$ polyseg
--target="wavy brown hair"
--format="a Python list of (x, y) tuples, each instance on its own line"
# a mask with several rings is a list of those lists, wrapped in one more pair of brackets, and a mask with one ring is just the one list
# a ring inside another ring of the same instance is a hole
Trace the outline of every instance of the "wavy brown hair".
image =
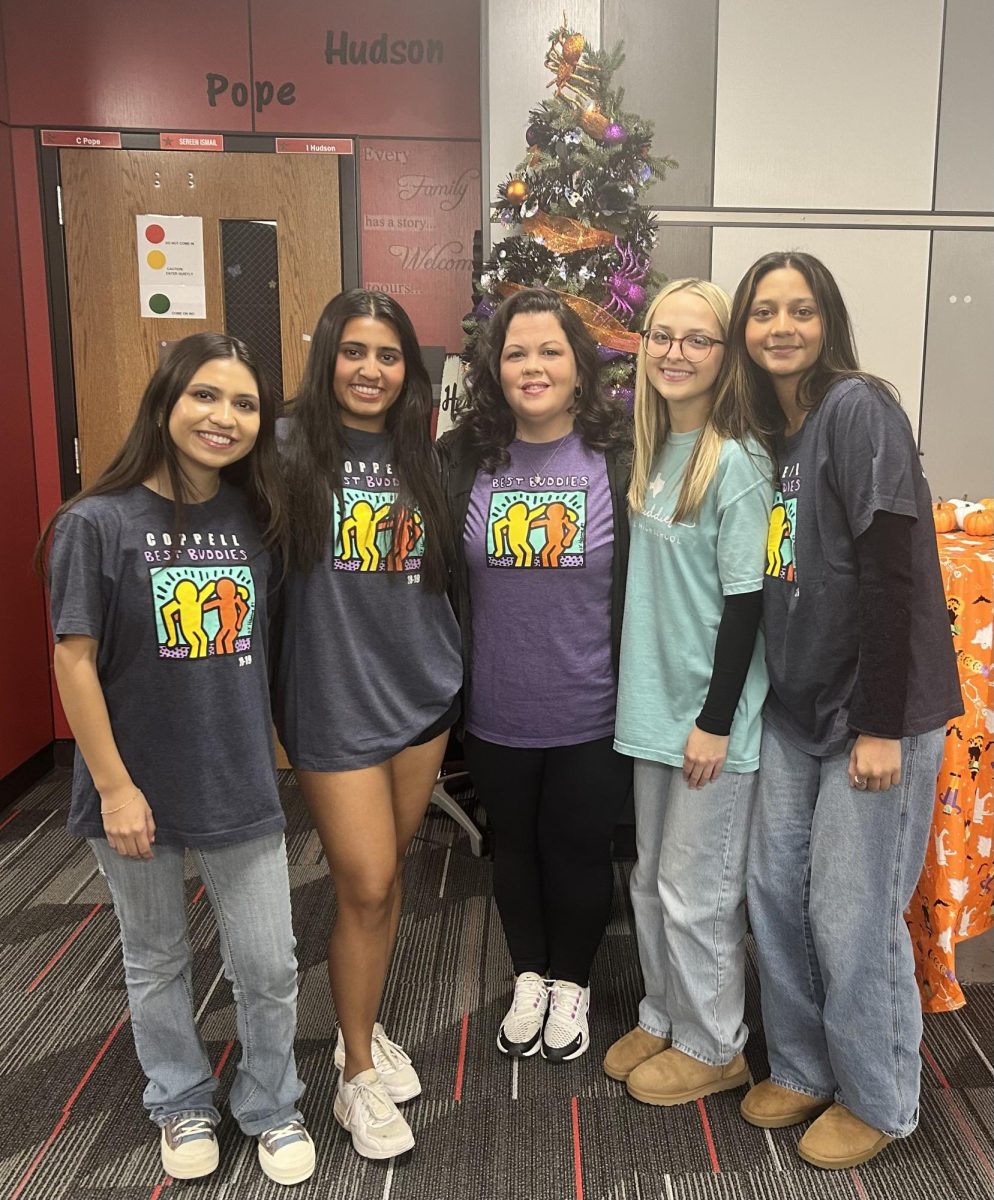
[(243, 364), (257, 383), (260, 406), (260, 429), (253, 449), (243, 458), (219, 471), (222, 478), (239, 487), (247, 498), (252, 511), (263, 530), (263, 541), (267, 549), (283, 554), (287, 539), (287, 516), (277, 457), (275, 432), (276, 412), (275, 400), (259, 364), (249, 347), (243, 341), (222, 333), (207, 332), (191, 335), (175, 343), (163, 356), (144, 390), (132, 428), (118, 452), (97, 479), (59, 507), (45, 528), (34, 554), (35, 569), (45, 577), (47, 544), (56, 521), (83, 498), (123, 492), (146, 481), (164, 465), (176, 505), (176, 532), (183, 530), (182, 501), (190, 496), (190, 482), (183, 472), (168, 428), (171, 411), (198, 370), (209, 361), (232, 358)]
[(828, 268), (815, 256), (799, 251), (778, 251), (765, 254), (751, 266), (737, 287), (733, 300), (725, 356), (716, 386), (716, 401), (711, 420), (722, 435), (740, 439), (750, 432), (759, 438), (775, 463), (775, 440), (783, 432), (785, 420), (768, 373), (754, 362), (746, 349), (745, 330), (759, 282), (772, 271), (791, 267), (801, 273), (810, 288), (822, 322), (823, 342), (817, 361), (800, 376), (797, 392), (798, 407), (810, 411), (817, 407), (837, 380), (859, 376), (897, 401), (899, 396), (891, 383), (860, 369), (850, 317), (837, 283)]
[(585, 444), (592, 449), (604, 450), (618, 444), (631, 445), (631, 420), (622, 404), (605, 395), (600, 384), (596, 344), (579, 317), (557, 293), (539, 288), (521, 289), (504, 300), (480, 337), (467, 376), (468, 403), (456, 426), (460, 438), (467, 441), (482, 471), (493, 472), (510, 461), (509, 447), (516, 434), (515, 417), (504, 396), (500, 380), (500, 364), (509, 324), (516, 315), (550, 313), (555, 316), (574, 354), (580, 393), (573, 406), (575, 426)]
[(391, 439), (391, 457), (400, 485), (392, 510), (394, 523), (402, 523), (407, 509), (417, 508), (421, 514), (425, 533), (422, 575), (425, 585), (433, 591), (444, 591), (448, 577), (449, 522), (441, 488), (438, 460), (431, 441), (432, 389), (412, 323), (404, 309), (389, 295), (372, 290), (354, 289), (336, 295), (325, 307), (315, 328), (301, 386), (288, 409), (291, 418), (285, 456), (291, 522), (290, 531), (291, 564), (305, 570), (322, 560), (327, 545), (333, 495), (341, 499), (347, 434), (333, 387), (336, 360), (345, 325), (354, 317), (369, 317), (390, 325), (399, 339), (405, 370), (403, 389), (386, 414), (385, 428)]

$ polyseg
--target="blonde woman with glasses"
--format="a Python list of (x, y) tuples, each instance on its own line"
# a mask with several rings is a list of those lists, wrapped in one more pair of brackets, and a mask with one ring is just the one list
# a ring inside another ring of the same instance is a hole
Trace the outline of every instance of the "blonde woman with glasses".
[(666, 285), (648, 311), (638, 362), (635, 407), (635, 458), (630, 490), (631, 544), (622, 641), (615, 749), (633, 758), (638, 859), (630, 884), (645, 991), (635, 1027), (612, 1045), (602, 1063), (608, 1076), (625, 1082), (632, 1097), (649, 1104), (673, 1106), (745, 1084), (744, 964), (746, 852), (759, 757), (760, 715), (767, 689), (763, 639), (759, 630), (769, 514), (773, 492), (771, 463), (729, 398), (720, 412), (715, 405), (730, 311), (729, 296), (710, 282), (687, 278)]

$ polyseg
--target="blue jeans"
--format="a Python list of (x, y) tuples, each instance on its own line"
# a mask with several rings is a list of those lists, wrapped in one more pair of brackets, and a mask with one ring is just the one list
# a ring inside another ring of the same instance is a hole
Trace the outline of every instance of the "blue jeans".
[[(228, 1100), (233, 1115), (244, 1133), (252, 1136), (300, 1117), (296, 1104), (304, 1089), (297, 1076), (293, 1051), (297, 986), (285, 841), (282, 832), (231, 845), (190, 850), (216, 917), (225, 973), (233, 988), (238, 1036), (243, 1049)], [(160, 1127), (177, 1114), (202, 1114), (216, 1123), (221, 1119), (212, 1097), (218, 1085), (195, 1022), (182, 848), (155, 845), (153, 860), (125, 859), (100, 839), (88, 839), (108, 884), (119, 923), (136, 1052), (148, 1081), (143, 1098), (151, 1119)]]
[(657, 1037), (669, 1037), (678, 1049), (706, 1064), (726, 1065), (743, 1049), (748, 1031), (743, 1019), (745, 992), (745, 874), (750, 821), (757, 774), (724, 772), (700, 791), (689, 788), (679, 768), (636, 758), (633, 772), (638, 860), (630, 880), (640, 960), (646, 992), (639, 1006), (639, 1026)]
[(910, 936), (903, 917), (921, 870), (932, 821), (935, 785), (944, 745), (943, 728), (902, 740), (901, 784), (882, 793), (854, 790), (848, 779), (849, 751), (818, 759), (793, 746), (767, 723), (763, 735), (757, 800), (750, 846), (747, 890), (750, 919), (757, 943), (763, 1015), (773, 1082), (801, 1093), (834, 1098), (868, 1124), (896, 1138), (911, 1134), (918, 1120), (922, 1018)]

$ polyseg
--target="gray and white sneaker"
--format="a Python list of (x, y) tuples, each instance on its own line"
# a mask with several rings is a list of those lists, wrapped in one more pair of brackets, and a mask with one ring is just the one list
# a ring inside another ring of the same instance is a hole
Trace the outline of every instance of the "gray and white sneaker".
[(498, 1050), (511, 1057), (528, 1057), (539, 1051), (543, 1028), (549, 1003), (549, 982), (535, 972), (523, 972), (516, 977), (512, 1003), (500, 1026), (497, 1038)]
[(590, 989), (565, 980), (554, 980), (551, 987), (548, 1013), (541, 1039), (541, 1051), (544, 1059), (554, 1062), (572, 1060), (582, 1055), (589, 1047), (589, 1035), (588, 1020)]
[[(371, 1050), (373, 1064), (391, 1099), (396, 1103), (402, 1103), (421, 1095), (422, 1088), (418, 1075), (403, 1047), (389, 1039), (381, 1022), (376, 1022), (373, 1027)], [(339, 1027), (333, 1063), (341, 1072), (345, 1066), (345, 1045), (341, 1029)]]
[(264, 1173), (276, 1182), (285, 1185), (292, 1185), (308, 1179), (315, 1169), (315, 1149), (311, 1138), (301, 1121), (295, 1120), (265, 1131), (257, 1135), (259, 1163)]
[(219, 1151), (212, 1121), (203, 1115), (178, 1114), (172, 1117), (161, 1127), (160, 1140), (160, 1152), (163, 1169), (174, 1179), (196, 1179), (210, 1174), (218, 1167)]
[(412, 1131), (387, 1092), (374, 1067), (356, 1074), (351, 1081), (345, 1081), (343, 1072), (339, 1073), (337, 1090), (333, 1108), (334, 1117), (342, 1127), (350, 1132), (354, 1150), (363, 1157), (380, 1160), (392, 1158), (413, 1148), (415, 1141)]

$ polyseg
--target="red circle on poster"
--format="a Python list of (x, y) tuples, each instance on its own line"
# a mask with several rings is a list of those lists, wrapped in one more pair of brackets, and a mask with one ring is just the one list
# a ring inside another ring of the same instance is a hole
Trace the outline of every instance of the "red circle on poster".
[(145, 231), (145, 236), (148, 242), (155, 244), (161, 243), (164, 239), (165, 235), (164, 229), (158, 224), (150, 224)]

